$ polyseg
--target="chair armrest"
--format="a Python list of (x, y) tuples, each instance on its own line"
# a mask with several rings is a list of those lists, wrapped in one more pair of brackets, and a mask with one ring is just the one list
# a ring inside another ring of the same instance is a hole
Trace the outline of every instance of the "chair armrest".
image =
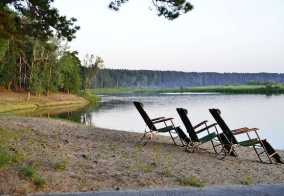
[(231, 131), (233, 135), (236, 135), (250, 132), (255, 131), (255, 132), (260, 129), (256, 128), (252, 128), (250, 129), (246, 127), (244, 128), (242, 128)]
[(161, 119), (163, 120), (154, 121), (153, 124), (154, 124), (167, 121), (170, 120), (174, 119), (171, 117), (172, 118)]
[(157, 118), (151, 119), (151, 121), (155, 121), (163, 119), (165, 119), (165, 117), (159, 117)]
[(232, 132), (236, 132), (234, 131), (238, 132), (237, 131), (249, 129), (248, 127), (242, 127), (244, 128), (240, 128), (236, 129), (230, 131)]
[(195, 129), (199, 127), (209, 121), (206, 120), (202, 122), (193, 127)]
[(198, 134), (206, 130), (211, 128), (212, 127), (217, 125), (217, 123), (214, 123), (206, 127), (201, 129), (201, 130), (196, 131), (196, 134)]

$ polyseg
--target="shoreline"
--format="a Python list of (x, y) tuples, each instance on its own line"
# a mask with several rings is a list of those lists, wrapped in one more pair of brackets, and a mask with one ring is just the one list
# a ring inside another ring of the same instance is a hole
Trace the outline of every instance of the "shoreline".
[[(15, 132), (24, 132), (20, 139), (14, 139), (9, 148), (16, 152), (25, 152), (25, 157), (21, 162), (9, 165), (1, 169), (0, 180), (0, 192), (4, 194), (19, 195), (76, 192), (119, 190), (134, 190), (189, 187), (191, 185), (184, 185), (181, 179), (188, 179), (194, 175), (198, 181), (202, 181), (205, 187), (216, 186), (231, 186), (247, 184), (251, 185), (266, 184), (284, 184), (283, 165), (277, 164), (260, 164), (252, 148), (236, 147), (239, 157), (227, 157), (223, 160), (216, 159), (210, 145), (205, 143), (201, 147), (209, 149), (205, 152), (188, 153), (183, 148), (175, 146), (169, 137), (157, 135), (144, 147), (138, 145), (137, 141), (141, 137), (141, 133), (104, 129), (55, 119), (6, 116), (0, 116), (0, 126), (2, 130), (11, 130)], [(37, 187), (34, 181), (18, 171), (23, 167), (34, 168), (37, 176), (45, 181), (44, 187)], [(278, 151), (280, 156), (284, 157), (284, 151)]]
[(26, 100), (27, 96), (27, 93), (22, 93), (6, 92), (0, 91), (0, 113), (4, 113), (7, 112), (24, 110), (31, 109), (35, 109), (49, 107), (60, 106), (64, 106), (84, 104), (88, 104), (89, 102), (88, 100), (84, 99), (84, 98), (74, 94), (58, 93), (52, 93), (51, 92), (49, 96), (42, 95), (39, 97), (35, 97), (37, 96), (30, 95), (29, 101)]

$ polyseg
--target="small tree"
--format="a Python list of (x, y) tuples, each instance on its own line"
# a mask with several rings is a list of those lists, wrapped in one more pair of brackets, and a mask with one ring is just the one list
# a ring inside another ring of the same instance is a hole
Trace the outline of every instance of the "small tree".
[(62, 78), (61, 79), (63, 83), (63, 90), (67, 92), (68, 94), (71, 93), (76, 92), (80, 89), (82, 82), (82, 78), (80, 74), (80, 62), (78, 58), (76, 57), (76, 53), (65, 52), (60, 61), (61, 76)]
[(91, 55), (87, 54), (84, 59), (83, 62), (83, 72), (84, 84), (83, 82), (84, 87), (84, 91), (86, 92), (90, 86), (95, 76), (98, 74), (99, 70), (103, 68), (105, 66), (103, 65), (104, 61), (99, 56)]

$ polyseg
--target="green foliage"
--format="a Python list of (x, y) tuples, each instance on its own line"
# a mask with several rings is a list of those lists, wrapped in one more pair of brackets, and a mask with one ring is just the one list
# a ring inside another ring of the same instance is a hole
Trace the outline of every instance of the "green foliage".
[(14, 75), (14, 71), (13, 67), (17, 65), (16, 62), (15, 54), (13, 52), (12, 46), (9, 40), (6, 43), (6, 47), (1, 48), (4, 50), (3, 53), (2, 59), (0, 59), (0, 64), (1, 62), (0, 69), (0, 77), (1, 79), (0, 84), (2, 84), (9, 90), (10, 90), (10, 86)]
[[(0, 7), (4, 8), (9, 6), (15, 9), (21, 15), (29, 20), (29, 25), (26, 25), (25, 27), (31, 36), (38, 38), (42, 40), (46, 40), (54, 35), (54, 31), (59, 38), (63, 37), (70, 41), (75, 38), (75, 34), (80, 28), (79, 26), (75, 26), (76, 18), (67, 19), (66, 16), (60, 16), (59, 11), (55, 8), (51, 7), (50, 3), (53, 1), (35, 1), (29, 0), (25, 1), (19, 0), (7, 0), (0, 3)], [(5, 16), (4, 14), (8, 14), (6, 10), (3, 14)]]
[[(277, 94), (284, 93), (284, 87), (282, 86), (277, 86), (279, 85), (274, 86), (267, 84), (264, 86), (265, 85), (261, 86), (260, 85), (254, 86), (250, 85), (230, 86), (215, 86), (197, 87), (193, 87), (183, 88), (185, 89), (181, 92), (205, 92), (209, 93), (214, 92), (220, 93), (237, 94), (273, 94), (271, 93)], [(150, 92), (163, 93), (167, 92), (174, 93), (180, 93), (181, 91), (177, 89), (166, 89), (164, 90), (153, 90)]]
[(89, 102), (94, 103), (99, 103), (97, 102), (101, 101), (101, 97), (97, 96), (93, 94), (89, 91), (79, 91), (77, 94), (82, 97), (88, 100)]
[[(76, 57), (77, 53), (66, 52), (68, 48), (66, 46), (62, 53), (59, 39), (66, 39), (70, 41), (75, 38), (75, 34), (79, 27), (74, 25), (77, 20), (74, 18), (68, 19), (64, 16), (60, 16), (57, 9), (50, 7), (51, 1), (34, 1), (28, 0), (24, 2), (19, 0), (8, 0), (0, 3), (0, 85), (9, 90), (11, 88), (15, 91), (20, 91), (25, 90), (39, 96), (44, 92), (48, 95), (50, 91), (55, 92), (62, 90), (73, 93), (78, 91), (82, 86), (82, 78), (79, 59)], [(52, 39), (55, 34), (58, 39)], [(64, 51), (67, 55), (63, 55)]]
[[(194, 8), (193, 7), (190, 3), (185, 0), (178, 0), (180, 1), (172, 0), (167, 1), (161, 0), (153, 0), (152, 3), (152, 7), (153, 5), (156, 9), (158, 17), (159, 16), (163, 16), (169, 20), (173, 20), (179, 17), (181, 14), (186, 13), (192, 10)], [(115, 1), (111, 1), (109, 5), (109, 8), (113, 10), (118, 11), (122, 4), (123, 4), (129, 1), (127, 0), (113, 0)]]
[(0, 36), (0, 63), (3, 63), (4, 61), (4, 59), (5, 55), (9, 48), (9, 40), (5, 39), (2, 39)]
[(45, 183), (46, 185), (46, 180), (42, 178), (37, 178), (39, 177), (36, 178), (33, 180), (35, 185), (36, 185), (37, 188), (41, 188), (44, 187)]
[(80, 73), (80, 60), (76, 57), (74, 53), (67, 52), (66, 51), (60, 61), (60, 71), (62, 79), (62, 85), (63, 83), (62, 89), (67, 92), (70, 93), (75, 93), (79, 91), (82, 83), (82, 77)]
[(103, 66), (104, 61), (99, 57), (94, 55), (89, 55), (87, 54), (84, 59), (82, 70), (83, 74), (84, 82), (83, 81), (84, 89), (86, 92), (89, 88), (94, 78), (98, 73), (100, 69), (102, 69), (104, 65)]
[(120, 93), (126, 93), (133, 92), (134, 90), (133, 88), (127, 87), (125, 88), (101, 88), (89, 89), (89, 92), (95, 95), (111, 94)]
[(28, 167), (22, 167), (19, 172), (21, 174), (25, 176), (30, 179), (34, 179), (36, 176), (36, 172), (34, 168)]
[(178, 178), (179, 183), (183, 186), (189, 186), (202, 187), (204, 186), (204, 182), (201, 180), (199, 180), (195, 177), (197, 176), (192, 176), (189, 178), (184, 175), (180, 176)]
[(144, 187), (148, 184), (144, 181), (141, 181), (140, 184), (141, 187)]
[(273, 80), (270, 80), (266, 82), (262, 81), (257, 81), (251, 80), (247, 82), (247, 85), (263, 85), (261, 86), (266, 85), (268, 85), (273, 86), (278, 84)]
[(7, 149), (0, 149), (0, 170), (7, 165), (9, 165), (14, 162), (16, 162), (17, 158), (17, 155), (14, 154), (10, 152), (7, 152)]
[(39, 188), (43, 187), (46, 183), (45, 179), (38, 177), (35, 168), (31, 167), (22, 167), (19, 172), (21, 174), (30, 180), (35, 184), (37, 188)]

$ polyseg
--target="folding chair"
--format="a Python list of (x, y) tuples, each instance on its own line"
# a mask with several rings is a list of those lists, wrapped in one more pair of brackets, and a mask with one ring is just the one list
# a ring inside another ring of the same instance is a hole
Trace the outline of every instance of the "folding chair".
[[(204, 144), (202, 143), (208, 142), (210, 141), (212, 145), (214, 150), (216, 153), (220, 153), (221, 152), (217, 152), (217, 146), (221, 145), (223, 144), (219, 143), (214, 144), (213, 139), (218, 139), (218, 133), (217, 126), (216, 128), (217, 123), (212, 124), (208, 126), (207, 125), (207, 120), (204, 121), (195, 126), (193, 126), (188, 117), (187, 114), (188, 113), (186, 109), (182, 108), (178, 108), (176, 109), (189, 135), (191, 141), (188, 143), (187, 148), (190, 152), (193, 152), (199, 148), (199, 145)], [(197, 135), (205, 131), (207, 131), (207, 135), (203, 136), (204, 137), (200, 137)], [(215, 129), (215, 131), (213, 132), (209, 132), (210, 127), (211, 128), (214, 127)], [(201, 129), (197, 130), (196, 129), (200, 127), (202, 127)]]
[[(154, 133), (166, 133), (168, 132), (175, 145), (180, 146), (184, 146), (182, 140), (176, 131), (176, 128), (173, 122), (173, 118), (158, 117), (158, 118), (151, 119), (145, 111), (142, 103), (135, 101), (134, 100), (134, 104), (146, 124), (146, 128), (142, 138), (140, 140), (143, 145), (146, 145), (150, 139), (152, 139), (154, 135)], [(158, 127), (159, 124), (159, 129)]]
[[(222, 118), (221, 115), (221, 111), (218, 109), (209, 109), (209, 110), (213, 117), (216, 121), (221, 129), (222, 129), (223, 133), (226, 138), (222, 143), (226, 143), (227, 147), (227, 152), (231, 154), (232, 156), (232, 152), (234, 152), (236, 157), (237, 156), (236, 152), (234, 150), (234, 146), (252, 146), (258, 157), (261, 163), (273, 163), (274, 160), (277, 163), (284, 163), (284, 162), (280, 156), (275, 150), (268, 142), (266, 139), (260, 139), (259, 135), (257, 132), (258, 128), (252, 128), (250, 129), (246, 127), (234, 130), (230, 129)], [(234, 136), (245, 133), (248, 137), (248, 140), (242, 141), (237, 141), (236, 137)], [(264, 161), (264, 157), (268, 157), (266, 161)], [(251, 137), (252, 133), (254, 133), (254, 138)]]

